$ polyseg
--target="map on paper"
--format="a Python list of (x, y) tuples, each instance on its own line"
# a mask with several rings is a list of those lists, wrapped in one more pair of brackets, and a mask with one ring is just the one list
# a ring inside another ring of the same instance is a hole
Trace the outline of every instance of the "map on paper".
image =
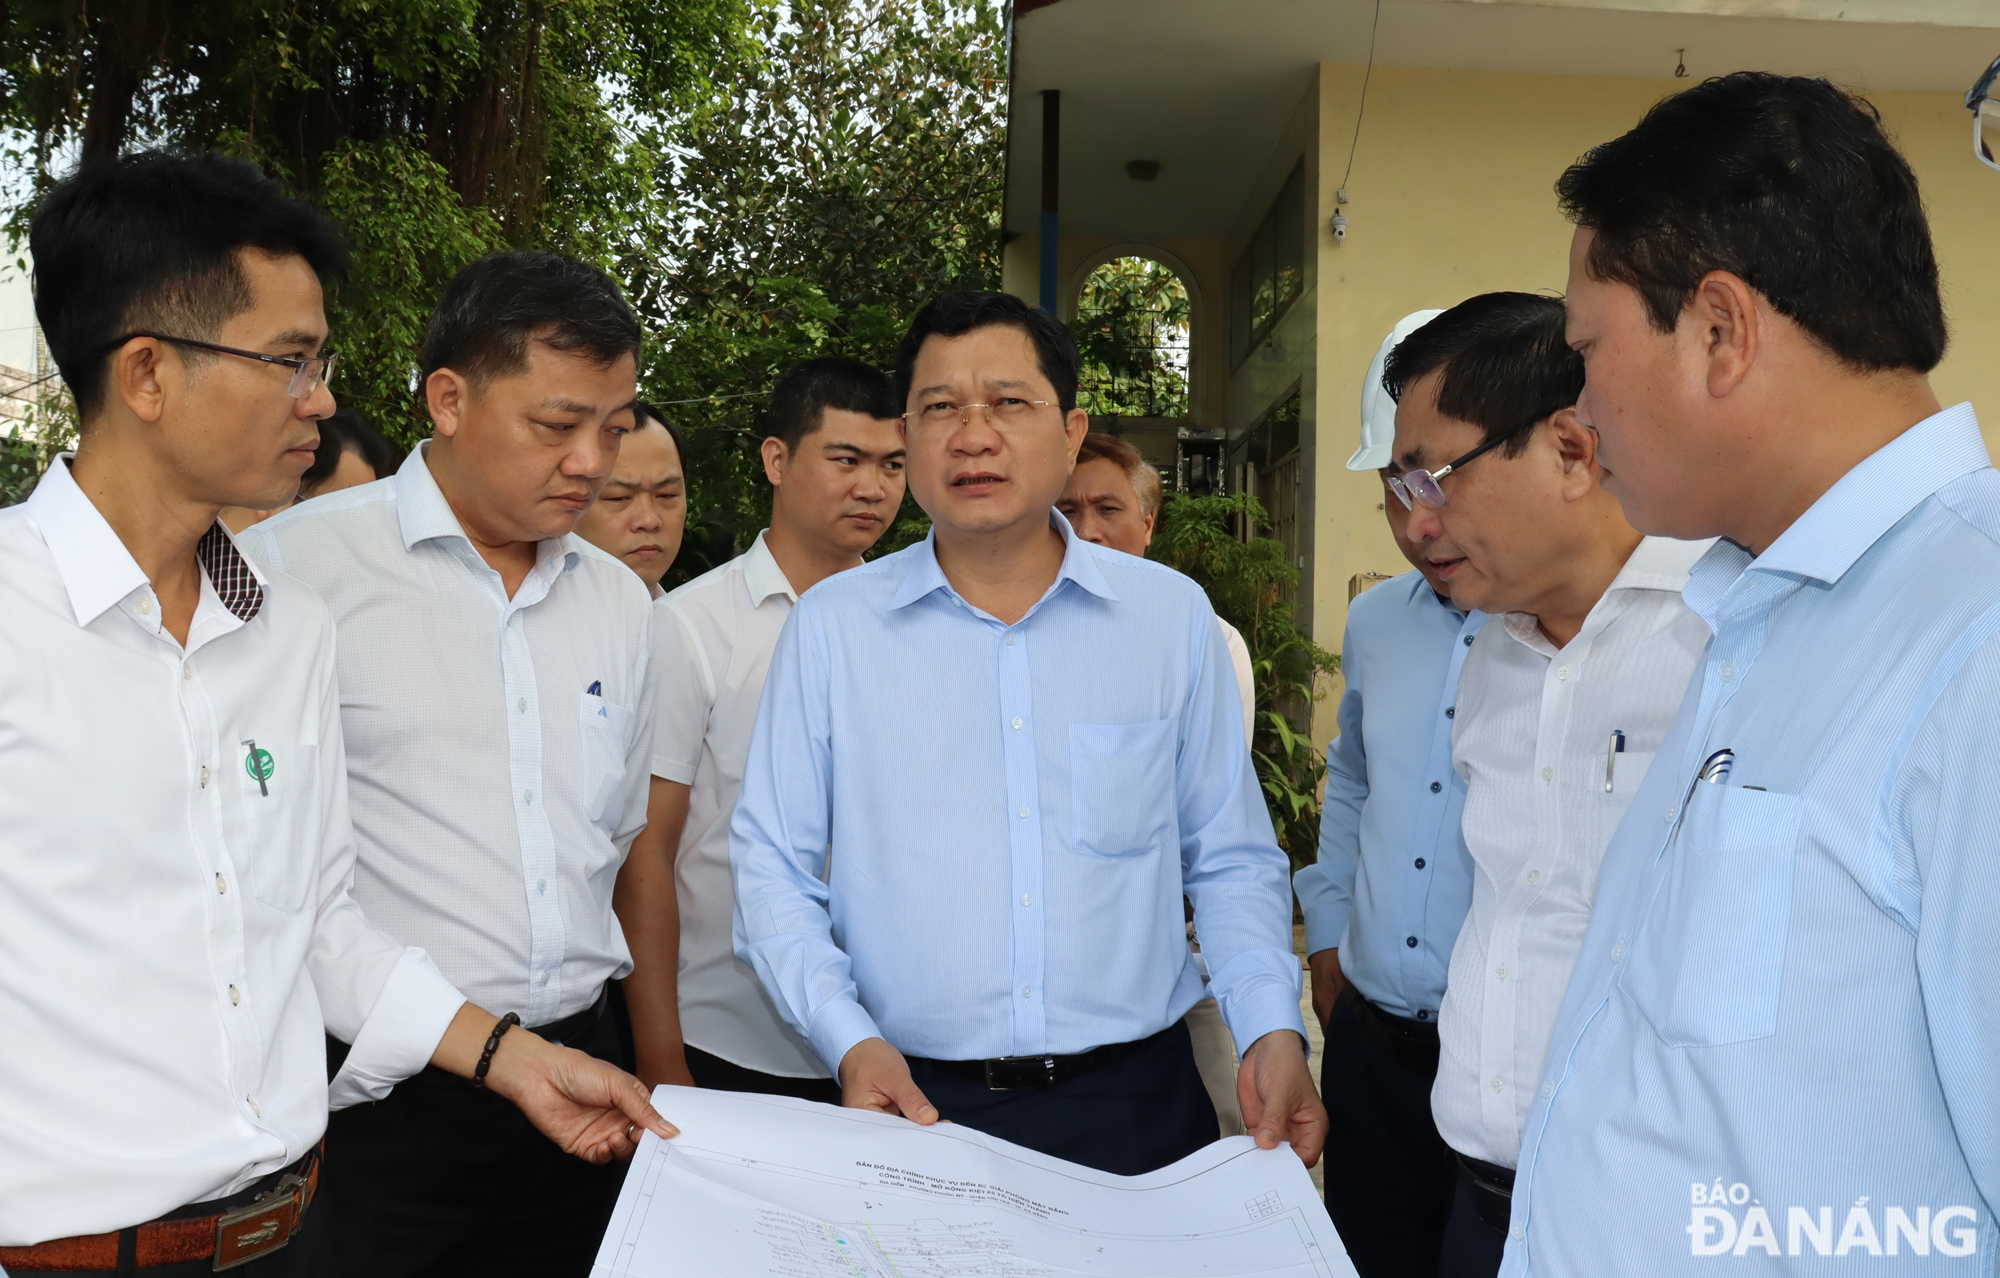
[(1088, 1170), (949, 1123), (923, 1128), (899, 1118), (778, 1097), (661, 1086), (653, 1102), (683, 1133), (671, 1143), (644, 1136), (593, 1268), (593, 1278), (1056, 1278), (1068, 1275), (1125, 1275), (1158, 1278), (1235, 1275), (1281, 1278), (1352, 1278), (1355, 1272), (1306, 1171), (1290, 1149), (1259, 1150), (1248, 1136), (1221, 1140), (1167, 1168), (1130, 1178)]

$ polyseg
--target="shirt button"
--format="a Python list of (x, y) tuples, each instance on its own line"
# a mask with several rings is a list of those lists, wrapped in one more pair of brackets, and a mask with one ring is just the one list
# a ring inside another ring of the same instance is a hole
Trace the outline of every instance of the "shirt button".
[(532, 804), (532, 790), (527, 791), (524, 791), (523, 798), (525, 804)]
[(1545, 1081), (1541, 1089), (1542, 1094), (1544, 1098), (1552, 1098), (1554, 1089), (1552, 1082)]
[(1570, 675), (1570, 668), (1566, 665), (1561, 665), (1555, 668), (1555, 675), (1559, 681), (1566, 681)]
[(261, 1118), (261, 1110), (254, 1098), (246, 1097), (246, 1104), (255, 1117)]
[(1491, 1080), (1489, 1085), (1491, 1090), (1496, 1094), (1503, 1092), (1505, 1087), (1504, 1080), (1500, 1077), (1496, 1076)]
[(1426, 858), (1419, 857), (1414, 862), (1415, 868), (1420, 870), (1426, 867)]
[(1677, 807), (1671, 807), (1665, 811), (1663, 817), (1664, 821), (1670, 823), (1674, 820), (1677, 812)]
[(1614, 963), (1621, 962), (1624, 951), (1623, 944), (1617, 944), (1611, 952), (1611, 958)]
[(184, 662), (182, 670), (184, 680), (192, 680), (192, 674), (191, 663)]
[(1737, 669), (1733, 662), (1724, 662), (1720, 669), (1720, 675), (1724, 682), (1732, 681), (1736, 677)]
[(545, 987), (549, 983), (550, 975), (549, 971), (542, 971), (538, 976), (538, 985)]
[(1022, 996), (1025, 998), (1032, 996), (1032, 987), (1025, 984), (1022, 988)]
[(1474, 636), (1470, 635), (1463, 636), (1463, 642), (1465, 646), (1471, 646), (1474, 640)]
[(1455, 718), (1455, 706), (1446, 708), (1445, 714), (1447, 718)]
[(1030, 905), (1030, 895), (1024, 893), (1021, 897), (1021, 903), (1024, 908)]
[(1520, 1241), (1524, 1239), (1525, 1235), (1525, 1230), (1522, 1224), (1515, 1222), (1510, 1225), (1510, 1235), (1513, 1240)]
[(1419, 1009), (1416, 1014), (1416, 1018), (1420, 1021), (1424, 1021), (1428, 1019), (1429, 1013), (1427, 1010)]
[(1554, 769), (1549, 766), (1544, 766), (1541, 771), (1542, 779), (1546, 782), (1552, 782), (1554, 774)]
[(1023, 719), (1019, 717), (1014, 717), (1011, 722), (1012, 729), (1018, 730), (1022, 728), (1023, 724)]
[(1007, 646), (1014, 646), (1017, 638), (1011, 634), (1006, 637), (1006, 642)]
[(1024, 806), (1019, 809), (1018, 814), (1021, 819), (1027, 819), (1030, 813), (1029, 807)]
[(240, 993), (237, 987), (232, 984), (228, 988), (228, 993), (231, 1004), (236, 1005), (240, 1004)]
[(209, 781), (210, 777), (210, 769), (206, 764), (200, 768), (200, 785), (205, 788)]
[(226, 879), (218, 872), (215, 876), (215, 885), (219, 895), (226, 895), (227, 889)]
[(1527, 881), (1532, 884), (1539, 883), (1542, 876), (1540, 870), (1530, 870), (1527, 874)]
[(1504, 980), (1507, 978), (1508, 970), (1506, 965), (1502, 964), (1496, 967), (1495, 972), (1496, 979)]
[(517, 708), (520, 713), (525, 713), (527, 706), (526, 698), (520, 698), (517, 703)]
[(1420, 942), (1416, 936), (1410, 936), (1406, 938), (1406, 946), (1410, 948), (1416, 948)]
[(1433, 781), (1430, 785), (1430, 791), (1435, 794), (1441, 792), (1442, 787), (1441, 783)]
[(545, 894), (546, 890), (546, 878), (537, 880), (537, 890), (538, 894)]
[(137, 604), (137, 611), (142, 615), (150, 615), (153, 607), (152, 602), (149, 598), (142, 597)]

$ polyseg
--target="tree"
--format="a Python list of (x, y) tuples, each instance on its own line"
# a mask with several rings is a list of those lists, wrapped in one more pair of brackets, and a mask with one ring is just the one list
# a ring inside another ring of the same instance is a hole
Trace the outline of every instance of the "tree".
[[(354, 273), (331, 295), (328, 313), (344, 358), (339, 393), (407, 443), (429, 433), (411, 390), (422, 327), (445, 280), (468, 260), (504, 247), (547, 247), (602, 261), (629, 253), (651, 197), (660, 148), (648, 121), (695, 106), (708, 91), (707, 69), (741, 58), (752, 0), (299, 0), (285, 5), (257, 0), (0, 0), (0, 126), (14, 139), (12, 160), (31, 174), (31, 197), (47, 187), (71, 155), (92, 160), (150, 141), (248, 155), (346, 224), (357, 251)], [(11, 210), (18, 239), (33, 198)]]
[[(671, 157), (660, 169), (650, 234), (620, 268), (659, 339), (649, 357), (644, 388), (686, 427), (692, 455), (691, 530), (670, 585), (739, 550), (768, 518), (769, 494), (757, 456), (766, 392), (784, 367), (815, 354), (844, 353), (888, 368), (898, 336), (919, 306), (951, 288), (998, 287), (1006, 48), (1002, 8), (996, 0), (795, 0), (756, 15), (750, 53), (716, 72), (717, 96), (673, 118), (660, 135)], [(927, 522), (911, 502), (876, 552), (883, 553), (921, 536)]]
[(1187, 366), (1191, 305), (1183, 281), (1168, 267), (1146, 258), (1126, 257), (1108, 262), (1089, 275), (1080, 294), (1074, 330), (1080, 353), (1079, 405), (1094, 417), (1183, 417), (1189, 413)]

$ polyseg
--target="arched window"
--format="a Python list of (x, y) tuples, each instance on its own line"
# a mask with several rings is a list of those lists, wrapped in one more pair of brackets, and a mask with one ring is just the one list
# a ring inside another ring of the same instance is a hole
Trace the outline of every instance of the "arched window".
[(1078, 404), (1095, 418), (1183, 418), (1189, 416), (1191, 299), (1184, 283), (1172, 269), (1147, 257), (1129, 256), (1112, 259), (1095, 269), (1085, 280), (1078, 298), (1074, 328), (1082, 360)]

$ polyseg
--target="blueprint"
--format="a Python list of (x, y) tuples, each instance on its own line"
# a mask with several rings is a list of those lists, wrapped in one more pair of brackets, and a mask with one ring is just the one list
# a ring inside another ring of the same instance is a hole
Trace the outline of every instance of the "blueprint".
[(1272, 1278), (1351, 1278), (1355, 1274), (1306, 1171), (1288, 1148), (1260, 1151), (1248, 1136), (1219, 1141), (1169, 1167), (1130, 1178), (1088, 1170), (949, 1123), (924, 1128), (899, 1118), (772, 1096), (660, 1087), (653, 1102), (683, 1133), (670, 1143), (647, 1134), (635, 1156), (593, 1270), (593, 1278), (1057, 1278), (1074, 1274), (1188, 1278), (1198, 1275), (1257, 1275)]

